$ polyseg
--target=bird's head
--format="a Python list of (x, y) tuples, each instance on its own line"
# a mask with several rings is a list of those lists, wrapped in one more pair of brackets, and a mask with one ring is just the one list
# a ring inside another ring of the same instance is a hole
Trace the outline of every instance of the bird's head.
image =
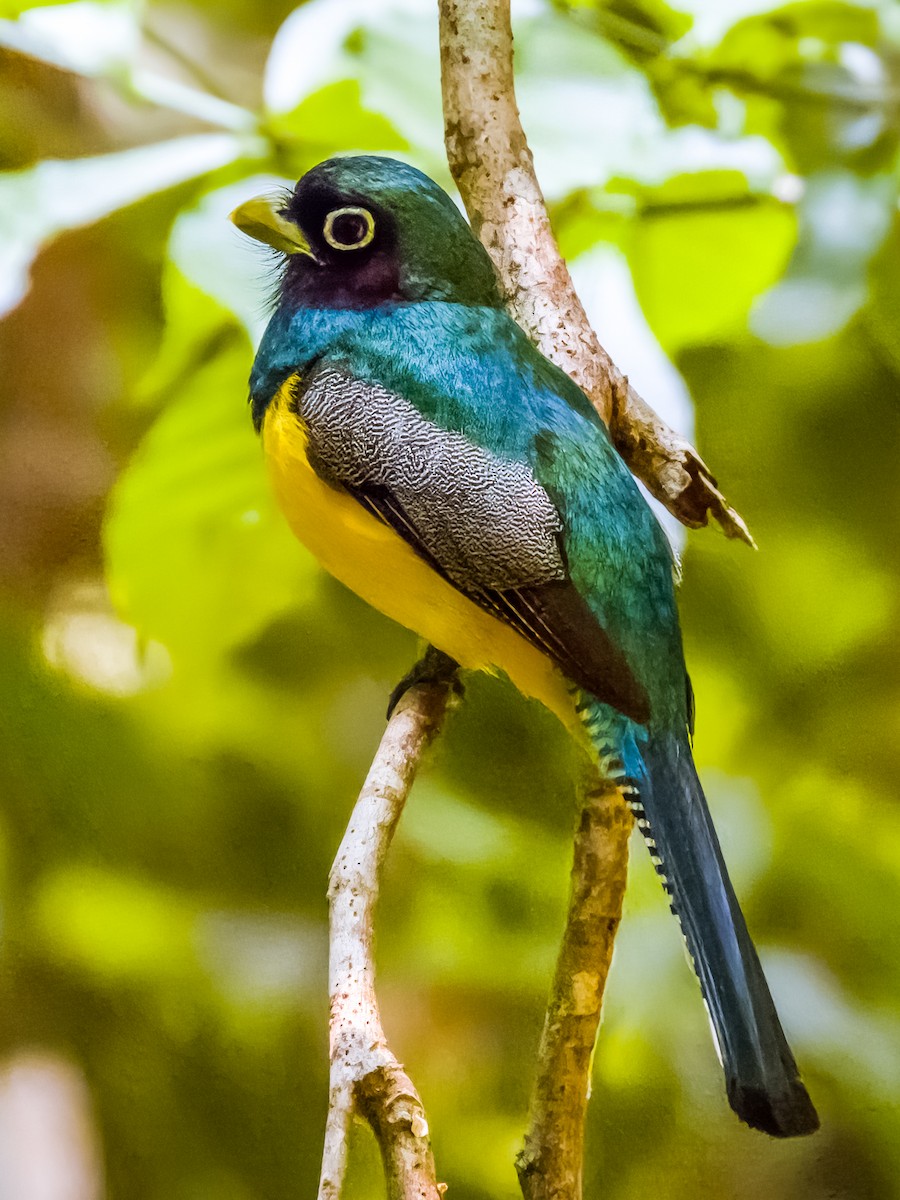
[(280, 297), (284, 303), (297, 306), (363, 308), (394, 301), (442, 300), (468, 305), (501, 306), (497, 282), (490, 260), (450, 197), (426, 175), (401, 161), (372, 156), (355, 156), (325, 160), (302, 177), (289, 195), (252, 198), (230, 215), (239, 230), (285, 255)]

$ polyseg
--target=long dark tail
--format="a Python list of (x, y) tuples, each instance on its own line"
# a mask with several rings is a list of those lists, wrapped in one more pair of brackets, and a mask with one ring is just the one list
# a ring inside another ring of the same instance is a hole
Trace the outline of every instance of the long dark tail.
[(621, 767), (625, 789), (635, 815), (670, 898), (673, 912), (678, 916), (712, 1022), (725, 1075), (729, 1104), (747, 1125), (781, 1138), (809, 1134), (819, 1128), (818, 1116), (799, 1075), (729, 877), (694, 764), (686, 735), (654, 734), (640, 748), (641, 770), (631, 761)]

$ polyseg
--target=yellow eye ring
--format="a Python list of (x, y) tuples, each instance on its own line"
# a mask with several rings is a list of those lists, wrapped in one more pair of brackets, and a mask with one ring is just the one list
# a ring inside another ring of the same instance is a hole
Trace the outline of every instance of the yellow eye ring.
[[(371, 213), (366, 208), (350, 206), (331, 211), (326, 217), (323, 229), (323, 236), (328, 245), (339, 250), (353, 250), (360, 249), (371, 243), (375, 235), (375, 222)], [(339, 240), (334, 229), (335, 222), (344, 217), (361, 218), (364, 225), (364, 230), (357, 240), (350, 242)]]

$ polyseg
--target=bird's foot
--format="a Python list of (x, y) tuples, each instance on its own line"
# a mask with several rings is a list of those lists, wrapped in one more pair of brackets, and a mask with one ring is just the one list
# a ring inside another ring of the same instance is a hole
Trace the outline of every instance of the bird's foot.
[(463, 693), (463, 686), (458, 676), (458, 663), (445, 653), (429, 645), (425, 653), (402, 678), (393, 690), (389, 699), (386, 718), (390, 720), (398, 704), (406, 692), (413, 686), (424, 683), (448, 684), (453, 692), (460, 697)]

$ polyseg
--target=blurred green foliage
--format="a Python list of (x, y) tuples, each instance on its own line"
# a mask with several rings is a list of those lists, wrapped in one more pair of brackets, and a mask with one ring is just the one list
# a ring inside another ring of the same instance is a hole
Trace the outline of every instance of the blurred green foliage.
[[(348, 812), (381, 731), (385, 696), (416, 654), (415, 640), (325, 578), (288, 535), (270, 500), (244, 400), (253, 342), (265, 322), (270, 267), (224, 220), (234, 203), (338, 151), (398, 152), (449, 185), (442, 153), (435, 14), (417, 1), (274, 3), (104, 0), (56, 6), (6, 0), (0, 11), (0, 359), (2, 367), (0, 622), (0, 1011), (4, 1054), (36, 1048), (78, 1065), (88, 1083), (110, 1196), (135, 1200), (248, 1200), (313, 1194), (326, 1102), (326, 875)], [(781, 1146), (739, 1127), (726, 1107), (698, 993), (646, 856), (637, 848), (594, 1075), (585, 1195), (856, 1200), (900, 1195), (900, 877), (898, 623), (900, 312), (900, 17), (894, 3), (612, 0), (534, 1), (516, 19), (520, 104), (562, 244), (603, 338), (647, 397), (686, 430), (695, 414), (700, 448), (761, 543), (756, 555), (702, 530), (684, 548), (683, 623), (698, 702), (697, 753), (737, 885), (824, 1126), (814, 1139)], [(474, 679), (406, 813), (389, 866), (380, 915), (379, 963), (387, 1029), (428, 1106), (440, 1172), (460, 1200), (510, 1198), (542, 1009), (565, 906), (573, 810), (571, 749), (553, 719), (497, 681)], [(362, 1129), (354, 1147), (352, 1197), (381, 1195), (376, 1150)]]

